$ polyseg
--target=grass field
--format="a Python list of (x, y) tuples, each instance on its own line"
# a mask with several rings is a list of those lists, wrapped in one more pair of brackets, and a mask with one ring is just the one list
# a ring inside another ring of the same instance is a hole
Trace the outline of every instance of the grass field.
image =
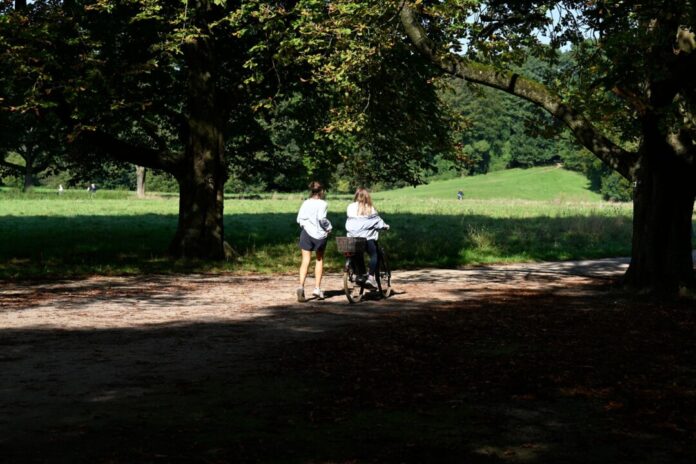
[[(400, 268), (431, 267), (453, 267), (480, 263), (570, 259), (625, 255), (630, 251), (630, 208), (626, 205), (596, 204), (562, 204), (543, 202), (488, 200), (382, 200), (377, 206), (393, 229), (381, 238), (389, 251), (394, 266)], [(105, 273), (159, 272), (178, 267), (165, 258), (166, 247), (176, 228), (178, 202), (174, 198), (167, 200), (20, 200), (0, 202), (0, 273), (5, 276)], [(238, 260), (214, 267), (228, 270), (262, 272), (292, 272), (297, 264), (296, 242), (299, 231), (294, 219), (301, 200), (227, 200), (225, 220), (226, 237), (239, 255)], [(331, 201), (329, 217), (335, 227), (335, 235), (343, 234), (346, 201)], [(333, 272), (341, 267), (341, 259), (330, 240), (327, 264)]]
[(414, 188), (409, 187), (376, 194), (377, 198), (389, 199), (394, 198), (426, 198), (455, 199), (457, 191), (462, 190), (466, 199), (513, 199), (543, 201), (580, 202), (601, 202), (601, 196), (589, 190), (589, 182), (584, 175), (554, 166), (547, 166), (527, 169), (513, 169), (495, 172), (487, 174), (435, 182)]
[[(428, 267), (449, 268), (486, 263), (584, 259), (629, 255), (631, 239), (631, 205), (601, 202), (589, 191), (580, 196), (592, 201), (571, 201), (580, 185), (576, 174), (555, 168), (538, 168), (533, 170), (513, 170), (459, 180), (437, 182), (423, 187), (376, 193), (376, 207), (393, 229), (380, 238), (391, 256), (392, 267), (402, 269)], [(256, 200), (231, 198), (225, 204), (225, 236), (238, 255), (234, 260), (218, 264), (173, 262), (166, 255), (166, 248), (176, 229), (178, 206), (177, 196), (167, 195), (140, 200), (130, 193), (100, 191), (93, 197), (82, 191), (69, 191), (60, 196), (51, 191), (39, 191), (24, 195), (5, 191), (0, 193), (0, 278), (70, 275), (184, 271), (220, 271), (278, 273), (295, 272), (298, 262), (296, 213), (302, 201), (302, 195), (278, 195)], [(330, 217), (335, 229), (333, 236), (344, 235), (345, 209), (351, 196), (329, 196)], [(329, 271), (340, 271), (343, 259), (336, 250), (334, 239), (329, 241), (326, 261)], [(456, 200), (456, 181), (464, 185), (465, 200)], [(492, 198), (497, 183), (511, 198)], [(510, 199), (521, 192), (534, 199)]]

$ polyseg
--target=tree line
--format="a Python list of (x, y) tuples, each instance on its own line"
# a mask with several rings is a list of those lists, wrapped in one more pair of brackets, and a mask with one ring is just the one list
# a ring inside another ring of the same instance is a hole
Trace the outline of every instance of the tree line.
[[(564, 168), (579, 171), (587, 176), (592, 190), (600, 192), (605, 200), (630, 201), (632, 192), (630, 183), (605, 165), (575, 141), (567, 129), (530, 103), (519, 100), (502, 92), (485, 88), (477, 89), (455, 81), (450, 81), (438, 91), (438, 97), (467, 123), (457, 136), (464, 158), (454, 159), (447, 153), (435, 155), (430, 166), (423, 166), (423, 181), (428, 181), (480, 174), (502, 169), (562, 164)], [(4, 176), (0, 181), (27, 189), (37, 185), (82, 187), (94, 181), (100, 188), (138, 190), (138, 171), (150, 190), (161, 192), (177, 192), (178, 186), (174, 177), (163, 171), (148, 171), (146, 178), (142, 167), (102, 159), (95, 163), (75, 162), (62, 150), (58, 134), (50, 134), (49, 143), (41, 142), (38, 132), (47, 128), (40, 126), (28, 127), (16, 140), (5, 134)], [(225, 193), (294, 192), (303, 190), (309, 179), (307, 171), (301, 168), (301, 154), (293, 137), (294, 129), (290, 121), (284, 118), (268, 127), (269, 138), (280, 141), (270, 148), (281, 152), (286, 165), (268, 165), (243, 172), (230, 172), (224, 188)], [(328, 184), (333, 189), (345, 193), (353, 190), (359, 182), (339, 164), (331, 174)], [(520, 73), (543, 79), (545, 63), (531, 57), (520, 67)], [(370, 187), (383, 188), (401, 187), (408, 184), (397, 178), (380, 180)], [(560, 61), (572, 60), (572, 53), (560, 54)], [(32, 149), (41, 145), (45, 150), (32, 157)], [(294, 157), (296, 162), (286, 162)]]

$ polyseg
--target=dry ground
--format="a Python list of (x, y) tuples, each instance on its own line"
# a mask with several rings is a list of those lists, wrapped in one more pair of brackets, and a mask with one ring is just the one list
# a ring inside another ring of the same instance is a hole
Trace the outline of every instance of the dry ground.
[(395, 273), (393, 297), (350, 305), (341, 291), (340, 275), (329, 275), (324, 283), (327, 299), (300, 304), (294, 301), (295, 276), (194, 275), (90, 278), (70, 281), (4, 283), (0, 295), (0, 452), (1, 462), (498, 462), (696, 462), (696, 316), (692, 301), (658, 302), (618, 291), (610, 285), (626, 266), (625, 261), (606, 261), (484, 267), (466, 270), (425, 270)]

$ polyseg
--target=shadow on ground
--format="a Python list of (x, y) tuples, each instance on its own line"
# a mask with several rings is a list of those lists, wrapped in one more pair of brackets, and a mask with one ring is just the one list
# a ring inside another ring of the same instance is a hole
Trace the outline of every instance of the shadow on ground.
[[(328, 302), (325, 306), (278, 305), (267, 308), (265, 315), (235, 322), (205, 321), (106, 330), (46, 328), (0, 330), (0, 453), (5, 462), (130, 463), (187, 462), (297, 462), (652, 463), (691, 463), (696, 453), (696, 339), (696, 314), (687, 302), (660, 303), (640, 300), (604, 287), (579, 286), (578, 291), (559, 294), (519, 290), (491, 292), (481, 298), (419, 306), (350, 306)], [(336, 323), (327, 331), (326, 317)]]

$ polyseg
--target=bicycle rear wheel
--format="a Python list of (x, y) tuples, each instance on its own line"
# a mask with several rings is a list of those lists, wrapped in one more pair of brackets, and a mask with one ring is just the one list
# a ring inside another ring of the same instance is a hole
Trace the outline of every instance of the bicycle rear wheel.
[(353, 270), (350, 262), (348, 262), (345, 267), (343, 277), (343, 283), (345, 295), (350, 303), (357, 303), (361, 301), (364, 293), (364, 286), (360, 285), (357, 280), (357, 276)]

